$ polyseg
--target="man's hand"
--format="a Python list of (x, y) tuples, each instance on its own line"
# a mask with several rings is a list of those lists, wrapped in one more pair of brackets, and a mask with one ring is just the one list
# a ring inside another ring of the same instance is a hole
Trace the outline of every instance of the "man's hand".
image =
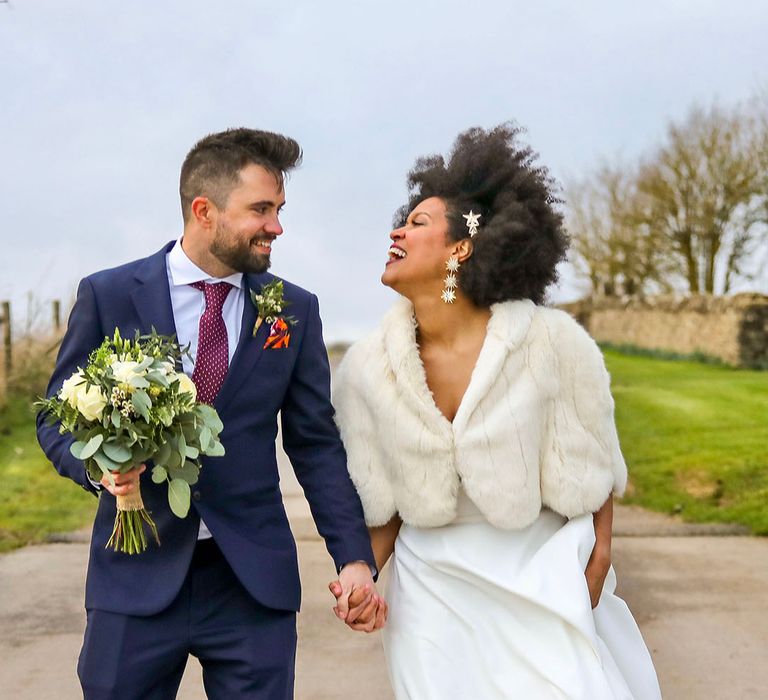
[(339, 580), (329, 583), (329, 589), (338, 601), (333, 609), (336, 615), (346, 623), (352, 630), (371, 632), (383, 627), (386, 621), (387, 607), (386, 602), (376, 591), (368, 564), (364, 562), (355, 562), (345, 566), (340, 573)]
[(585, 574), (590, 596), (592, 609), (596, 608), (599, 603), (606, 576), (607, 576), (611, 563), (610, 551), (596, 545), (593, 550), (585, 570)]
[(114, 496), (126, 496), (138, 490), (140, 476), (146, 469), (146, 464), (141, 464), (124, 473), (116, 472), (112, 472), (115, 485), (113, 487), (106, 475), (103, 476), (100, 483), (106, 490)]

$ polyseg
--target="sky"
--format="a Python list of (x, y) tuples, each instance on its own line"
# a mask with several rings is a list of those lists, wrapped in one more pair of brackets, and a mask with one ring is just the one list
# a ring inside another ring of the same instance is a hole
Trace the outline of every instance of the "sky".
[[(318, 294), (327, 341), (354, 340), (373, 327), (395, 296), (378, 282), (385, 262), (393, 212), (406, 200), (405, 175), (418, 156), (447, 151), (458, 133), (472, 126), (490, 127), (511, 119), (527, 129), (526, 138), (560, 182), (582, 177), (605, 159), (636, 157), (660, 141), (669, 120), (682, 118), (693, 104), (734, 104), (768, 85), (768, 54), (765, 50), (768, 4), (761, 0), (647, 0), (643, 2), (477, 0), (466, 2), (421, 0), (290, 2), (171, 0), (13, 0), (0, 6), (0, 187), (4, 212), (0, 220), (0, 299), (11, 299), (16, 319), (47, 317), (51, 299), (72, 302), (78, 281), (86, 274), (151, 254), (182, 233), (177, 174), (186, 152), (202, 135), (237, 125), (283, 132), (300, 141), (305, 162), (288, 180), (283, 234), (273, 247), (271, 271)], [(567, 264), (549, 298), (555, 302), (579, 298), (586, 288)]]

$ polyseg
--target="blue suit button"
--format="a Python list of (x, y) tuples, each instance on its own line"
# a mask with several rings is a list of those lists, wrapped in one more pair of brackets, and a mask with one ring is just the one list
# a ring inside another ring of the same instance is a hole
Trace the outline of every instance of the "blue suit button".
[(199, 501), (201, 498), (201, 493), (198, 491), (196, 490), (192, 492), (192, 497), (195, 501)]

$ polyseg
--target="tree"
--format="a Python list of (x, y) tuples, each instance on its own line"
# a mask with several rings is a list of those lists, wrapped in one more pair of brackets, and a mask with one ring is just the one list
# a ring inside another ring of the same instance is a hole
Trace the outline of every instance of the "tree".
[(753, 150), (756, 133), (750, 117), (740, 108), (730, 111), (714, 106), (708, 110), (693, 108), (682, 124), (671, 124), (668, 128), (666, 142), (640, 168), (637, 185), (646, 205), (644, 216), (646, 223), (665, 238), (678, 258), (690, 292), (727, 293), (731, 289), (734, 279), (745, 274), (744, 266), (753, 250), (766, 199), (760, 163)]
[(645, 197), (638, 189), (636, 172), (622, 166), (603, 165), (596, 174), (572, 185), (567, 190), (568, 213), (567, 226), (572, 236), (576, 269), (589, 278), (596, 293), (605, 296), (636, 295), (671, 290), (670, 280), (674, 275), (674, 266), (670, 264), (670, 253), (666, 239), (647, 223)]
[(568, 224), (574, 243), (577, 269), (590, 278), (594, 293), (609, 295), (636, 295), (685, 287), (692, 293), (729, 293), (737, 280), (753, 279), (760, 268), (757, 255), (768, 239), (768, 90), (747, 105), (727, 110), (716, 105), (708, 109), (693, 108), (682, 122), (669, 124), (664, 142), (632, 168), (623, 165), (605, 166), (568, 189)]

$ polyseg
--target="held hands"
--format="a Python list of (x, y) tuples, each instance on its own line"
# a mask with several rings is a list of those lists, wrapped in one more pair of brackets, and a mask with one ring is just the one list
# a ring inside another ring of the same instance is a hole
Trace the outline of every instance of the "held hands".
[(377, 592), (371, 576), (370, 568), (366, 562), (354, 562), (343, 567), (339, 575), (339, 580), (329, 583), (329, 589), (336, 599), (336, 604), (333, 609), (338, 618), (344, 621), (352, 630), (359, 631), (372, 632), (382, 628), (385, 624), (388, 610), (386, 602)]
[(115, 485), (113, 487), (106, 475), (103, 476), (100, 483), (108, 492), (114, 496), (126, 496), (135, 492), (138, 487), (140, 476), (146, 469), (146, 465), (141, 464), (124, 473), (116, 472), (112, 472)]

